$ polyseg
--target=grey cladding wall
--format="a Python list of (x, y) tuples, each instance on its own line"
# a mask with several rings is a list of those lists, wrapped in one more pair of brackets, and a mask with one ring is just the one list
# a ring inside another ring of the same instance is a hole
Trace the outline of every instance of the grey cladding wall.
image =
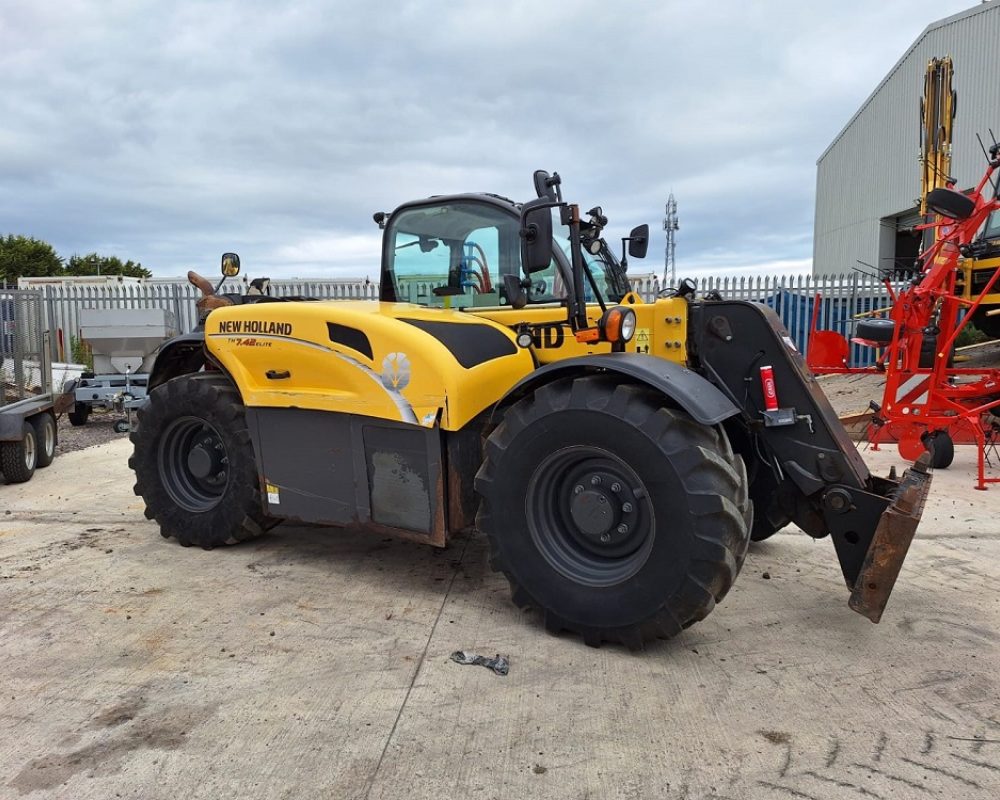
[(951, 55), (954, 63), (954, 85), (958, 98), (954, 127), (952, 172), (963, 189), (975, 184), (983, 171), (984, 159), (976, 138), (977, 131), (987, 141), (990, 127), (1000, 137), (1000, 2), (993, 0), (928, 26), (818, 160), (813, 274), (847, 273), (860, 261), (875, 264), (880, 257), (880, 235), (883, 255), (895, 229), (881, 231), (881, 219), (904, 213), (914, 207), (919, 193), (919, 103), (927, 60)]

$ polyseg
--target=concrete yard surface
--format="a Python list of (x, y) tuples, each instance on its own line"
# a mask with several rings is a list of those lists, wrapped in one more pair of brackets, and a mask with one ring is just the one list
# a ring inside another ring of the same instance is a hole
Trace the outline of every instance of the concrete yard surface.
[[(1000, 798), (1000, 484), (985, 492), (973, 491), (974, 451), (958, 447), (954, 467), (936, 474), (925, 517), (880, 626), (851, 612), (832, 545), (790, 529), (753, 548), (736, 586), (716, 612), (677, 638), (635, 654), (618, 647), (588, 648), (576, 637), (547, 635), (535, 615), (512, 607), (505, 579), (490, 572), (484, 539), (465, 536), (444, 552), (354, 531), (284, 526), (251, 543), (207, 552), (162, 539), (133, 492), (126, 440), (62, 455), (26, 485), (0, 485), (0, 798), (437, 798), (800, 798)], [(459, 649), (510, 656), (509, 676), (448, 660)], [(865, 455), (882, 475), (899, 457), (886, 450)]]

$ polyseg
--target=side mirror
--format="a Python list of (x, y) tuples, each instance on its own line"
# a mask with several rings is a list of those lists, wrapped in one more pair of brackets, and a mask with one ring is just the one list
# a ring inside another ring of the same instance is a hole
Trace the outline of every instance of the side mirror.
[(552, 219), (550, 209), (553, 202), (546, 196), (524, 203), (521, 212), (521, 257), (523, 270), (528, 274), (548, 269), (552, 259)]
[(240, 259), (237, 253), (226, 252), (222, 255), (221, 264), (221, 272), (224, 277), (236, 277), (240, 272)]
[(643, 224), (632, 229), (629, 235), (628, 252), (631, 257), (640, 259), (645, 258), (648, 249), (649, 237), (649, 228), (648, 224)]
[(538, 170), (534, 172), (533, 178), (535, 191), (538, 198), (546, 198), (555, 203), (558, 199), (556, 186), (560, 183), (559, 175), (552, 176), (546, 171), (542, 170)]
[(527, 295), (519, 277), (508, 273), (503, 275), (503, 284), (504, 294), (507, 300), (514, 309), (519, 309), (524, 308), (527, 302)]

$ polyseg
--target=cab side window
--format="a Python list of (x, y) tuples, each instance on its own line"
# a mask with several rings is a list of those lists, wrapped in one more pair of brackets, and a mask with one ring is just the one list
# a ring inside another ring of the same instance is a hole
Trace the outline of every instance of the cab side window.
[[(519, 218), (489, 204), (466, 201), (416, 207), (402, 211), (390, 218), (387, 243), (393, 293), (391, 299), (424, 305), (454, 307), (507, 305), (508, 301), (502, 291), (504, 274), (521, 275)], [(533, 274), (529, 302), (546, 302), (559, 298), (555, 263), (548, 270)]]

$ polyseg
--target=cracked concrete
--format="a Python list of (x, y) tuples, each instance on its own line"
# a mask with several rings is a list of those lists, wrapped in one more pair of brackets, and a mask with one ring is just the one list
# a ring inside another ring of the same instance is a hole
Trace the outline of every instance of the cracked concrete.
[[(1000, 489), (973, 491), (973, 450), (959, 447), (954, 467), (937, 475), (925, 516), (883, 621), (877, 627), (851, 611), (831, 544), (788, 530), (753, 548), (732, 594), (706, 621), (638, 655), (614, 647), (592, 650), (573, 637), (552, 637), (508, 602), (506, 581), (490, 572), (481, 538), (461, 539), (447, 551), (340, 530), (282, 526), (254, 543), (206, 552), (163, 540), (132, 494), (127, 442), (119, 440), (61, 457), (27, 485), (0, 485), (0, 798), (35, 798), (489, 798), (996, 798), (1000, 791)], [(457, 648), (511, 657), (509, 677), (448, 660)], [(899, 461), (894, 452), (865, 453), (878, 472)]]

